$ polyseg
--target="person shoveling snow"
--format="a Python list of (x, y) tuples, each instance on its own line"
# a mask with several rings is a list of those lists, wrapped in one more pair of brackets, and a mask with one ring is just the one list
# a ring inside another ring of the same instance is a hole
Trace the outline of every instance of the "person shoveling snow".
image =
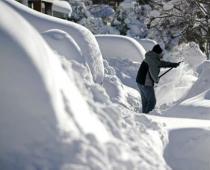
[(176, 63), (169, 62), (161, 60), (163, 56), (163, 51), (159, 44), (156, 44), (151, 51), (149, 51), (145, 54), (145, 58), (142, 62), (138, 71), (136, 79), (137, 85), (140, 91), (142, 102), (142, 112), (144, 113), (148, 113), (154, 109), (156, 104), (156, 99), (154, 89), (154, 83), (158, 83), (161, 76), (162, 77), (165, 73), (160, 76), (159, 77), (160, 69), (161, 68), (170, 68), (167, 72), (173, 68), (175, 68), (179, 66), (180, 62)]

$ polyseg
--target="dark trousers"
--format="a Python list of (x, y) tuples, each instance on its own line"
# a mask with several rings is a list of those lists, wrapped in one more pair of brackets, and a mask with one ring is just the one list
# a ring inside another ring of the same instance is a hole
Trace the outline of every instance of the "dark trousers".
[(156, 104), (156, 100), (154, 88), (153, 86), (145, 86), (138, 83), (137, 84), (140, 91), (142, 102), (142, 112), (144, 113), (148, 113), (154, 109)]

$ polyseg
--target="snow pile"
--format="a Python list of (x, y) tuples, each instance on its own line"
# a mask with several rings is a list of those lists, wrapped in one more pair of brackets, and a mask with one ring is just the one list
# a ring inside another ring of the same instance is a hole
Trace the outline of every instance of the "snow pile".
[(209, 74), (210, 63), (209, 61), (205, 61), (202, 63), (197, 67), (198, 79), (194, 84), (192, 88), (188, 93), (188, 94), (187, 98), (192, 97), (209, 89), (210, 85)]
[[(189, 90), (186, 95), (183, 102), (182, 102), (177, 106), (172, 108), (165, 113), (170, 116), (185, 117), (201, 119), (210, 119), (209, 110), (210, 112), (209, 104), (210, 106), (209, 99), (209, 89), (210, 85), (209, 74), (210, 70), (209, 69), (209, 61), (206, 61), (204, 62), (198, 66), (197, 72), (198, 74), (198, 78), (197, 80)], [(190, 109), (190, 114), (186, 114), (189, 112)]]
[[(196, 120), (146, 115), (139, 113), (141, 109), (141, 99), (135, 81), (137, 71), (145, 51), (141, 45), (132, 39), (120, 36), (106, 36), (102, 35), (95, 38), (88, 30), (79, 25), (40, 14), (30, 10), (14, 1), (6, 0), (0, 2), (0, 52), (0, 78), (1, 82), (0, 91), (1, 95), (0, 100), (0, 169), (7, 169), (12, 170), (21, 169), (26, 170), (30, 169), (85, 170), (108, 170), (119, 169), (134, 170), (138, 169), (153, 170), (185, 169), (208, 169), (209, 141), (208, 135), (209, 131), (209, 120)], [(179, 61), (186, 57), (185, 62), (162, 78), (156, 90), (159, 110), (167, 110), (159, 114), (167, 116), (190, 117), (208, 119), (210, 94), (208, 81), (209, 61), (203, 62), (202, 54), (196, 46), (187, 44), (165, 55), (165, 59), (172, 61)], [(198, 56), (195, 60), (191, 60), (194, 55)], [(201, 158), (204, 152), (206, 158)], [(15, 24), (17, 28), (13, 29)], [(158, 114), (154, 112), (150, 114)]]
[[(79, 63), (75, 56), (67, 55), (65, 59), (57, 55), (62, 51), (56, 46), (55, 39), (62, 40), (60, 45), (65, 42), (71, 53), (80, 56), (80, 52), (72, 39), (64, 32), (60, 30), (53, 30), (43, 33), (46, 41), (40, 35), (28, 22), (6, 5), (8, 3), (0, 2), (1, 14), (0, 40), (1, 56), (1, 72), (0, 77), (2, 84), (0, 90), (3, 95), (1, 98), (1, 120), (0, 129), (1, 144), (0, 165), (1, 169), (91, 169), (95, 170), (110, 169), (143, 169), (147, 170), (166, 169), (168, 167), (163, 158), (163, 149), (167, 141), (167, 135), (164, 131), (163, 126), (156, 123), (142, 115), (137, 116), (130, 114), (126, 114), (131, 111), (117, 105), (112, 104), (102, 86), (93, 82), (81, 79), (85, 75), (79, 75), (80, 71), (85, 68), (85, 63)], [(17, 29), (13, 29), (12, 24), (17, 25)], [(66, 50), (61, 54), (66, 55)], [(153, 148), (154, 143), (157, 147)]]
[(98, 44), (95, 39), (91, 32), (87, 29), (86, 28), (72, 22), (67, 21), (48, 16), (32, 10), (22, 5), (17, 3), (14, 1), (5, 0), (5, 4), (6, 3), (13, 8), (21, 15), (32, 25), (41, 33), (53, 29), (57, 29), (62, 30), (72, 36), (73, 38), (80, 48), (83, 55), (90, 69), (94, 79), (95, 82), (101, 83), (103, 80), (104, 69), (103, 65), (102, 58), (98, 45)]
[[(72, 77), (68, 77), (62, 68), (60, 61), (56, 55), (52, 53), (48, 46), (41, 37), (26, 21), (13, 11), (6, 6), (1, 1), (1, 25), (0, 30), (1, 52), (1, 78), (2, 84), (0, 90), (2, 95), (1, 100), (1, 128), (0, 133), (1, 139), (1, 152), (0, 157), (1, 161), (1, 169), (30, 169), (34, 166), (44, 169), (57, 169), (63, 163), (57, 158), (59, 154), (62, 158), (66, 151), (62, 151), (66, 146), (70, 149), (72, 144), (64, 141), (80, 138), (83, 133), (90, 133), (94, 134), (104, 142), (108, 140), (110, 136), (103, 126), (91, 112), (87, 104), (82, 97), (75, 84)], [(11, 29), (13, 24), (18, 25), (17, 29)], [(69, 157), (76, 153), (68, 152)]]
[(137, 69), (138, 71), (139, 63), (144, 59), (145, 50), (142, 45), (132, 38), (124, 36), (116, 35), (96, 35), (97, 40), (103, 56), (105, 60), (104, 63), (105, 71), (105, 75), (103, 85), (112, 102), (123, 104), (123, 105), (128, 107), (132, 110), (139, 110), (140, 100), (138, 91), (131, 88), (137, 88), (135, 80)]
[[(165, 105), (169, 105), (187, 96), (189, 92), (188, 92), (191, 88), (197, 79), (197, 74), (196, 69), (198, 65), (202, 63), (205, 59), (205, 56), (201, 51), (198, 46), (194, 43), (190, 43), (188, 44), (182, 44), (175, 48), (172, 52), (168, 53), (164, 56), (164, 59), (172, 62), (176, 62), (183, 61), (178, 68), (174, 69), (162, 77), (158, 86), (156, 90), (157, 94), (157, 96), (159, 99), (158, 106), (163, 108), (167, 106), (163, 106)], [(162, 73), (168, 69), (162, 69)]]
[[(96, 35), (96, 38), (99, 44), (100, 49), (104, 58), (113, 58), (128, 59), (132, 61), (139, 62), (143, 60), (145, 52), (145, 50), (142, 46), (142, 45), (138, 43), (135, 39), (129, 37), (118, 35)], [(115, 48), (113, 48), (113, 43), (115, 44)]]
[[(182, 49), (182, 51), (180, 50), (174, 53), (177, 55), (182, 57), (187, 65), (186, 64), (185, 70), (188, 72), (183, 72), (181, 78), (186, 77), (185, 83), (186, 82), (191, 80), (191, 84), (192, 85), (188, 84), (190, 88), (185, 89), (185, 93), (182, 96), (181, 100), (179, 105), (176, 105), (165, 112), (165, 114), (169, 116), (184, 117), (202, 119), (208, 119), (210, 118), (209, 113), (209, 104), (208, 93), (210, 84), (209, 77), (209, 61), (204, 61), (206, 57), (205, 56), (200, 50), (196, 44), (192, 43), (180, 46), (179, 50), (180, 49)], [(189, 77), (191, 74), (191, 78)], [(183, 88), (186, 88), (186, 84), (185, 87)], [(176, 92), (177, 94), (177, 89)]]
[(68, 60), (74, 60), (80, 63), (85, 63), (85, 59), (80, 48), (73, 38), (67, 33), (61, 30), (52, 29), (42, 33), (43, 37), (47, 42), (53, 50), (61, 56), (65, 56)]

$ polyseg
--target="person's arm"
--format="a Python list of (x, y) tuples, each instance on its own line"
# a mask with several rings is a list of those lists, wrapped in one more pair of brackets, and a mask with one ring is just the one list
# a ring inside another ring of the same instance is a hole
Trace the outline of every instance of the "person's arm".
[(164, 61), (160, 61), (160, 63), (159, 67), (166, 68), (170, 67), (175, 68), (178, 66), (179, 66), (180, 62), (179, 63), (175, 63)]

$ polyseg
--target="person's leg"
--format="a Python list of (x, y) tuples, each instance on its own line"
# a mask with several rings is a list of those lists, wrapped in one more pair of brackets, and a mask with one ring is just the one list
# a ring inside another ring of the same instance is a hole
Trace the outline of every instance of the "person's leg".
[(146, 86), (140, 85), (142, 84), (137, 84), (140, 91), (141, 98), (142, 102), (142, 112), (144, 113), (148, 113), (148, 106), (147, 93)]
[(142, 111), (143, 113), (147, 113), (151, 111), (155, 108), (156, 103), (156, 99), (155, 94), (154, 87), (150, 86), (146, 86), (139, 84), (137, 84), (140, 90), (141, 97), (142, 101)]
[(155, 107), (156, 103), (156, 99), (155, 94), (154, 87), (148, 87), (148, 91), (147, 95), (148, 99), (148, 112), (152, 111)]

